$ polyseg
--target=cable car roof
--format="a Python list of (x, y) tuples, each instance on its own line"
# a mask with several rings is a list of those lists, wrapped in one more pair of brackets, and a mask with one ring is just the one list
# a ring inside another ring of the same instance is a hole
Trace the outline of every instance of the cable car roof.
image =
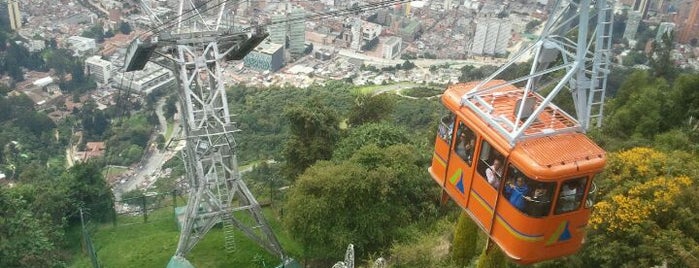
[[(484, 86), (486, 90), (473, 94), (472, 90), (479, 82), (462, 83), (449, 86), (442, 97), (447, 107), (458, 107), (459, 112), (466, 116), (468, 121), (477, 120), (483, 122), (475, 128), (487, 127), (491, 130), (481, 133), (487, 137), (497, 133), (497, 137), (489, 137), (490, 141), (503, 146), (510, 146), (506, 149), (512, 157), (531, 163), (528, 167), (521, 167), (529, 170), (525, 173), (556, 177), (564, 170), (573, 171), (592, 170), (601, 169), (604, 165), (605, 151), (582, 133), (582, 129), (575, 119), (550, 102), (537, 114), (532, 112), (532, 122), (517, 135), (513, 134), (518, 128), (522, 128), (529, 118), (522, 116), (517, 120), (517, 109), (529, 105), (529, 110), (536, 110), (543, 102), (543, 98), (537, 93), (530, 91), (527, 95), (529, 104), (520, 105), (525, 91), (504, 81), (489, 81)], [(468, 94), (472, 95), (468, 98), (462, 98)], [(466, 103), (461, 102), (466, 99)]]
[(445, 93), (445, 97), (456, 103), (469, 108), (483, 121), (502, 135), (512, 147), (517, 141), (529, 138), (547, 136), (558, 133), (583, 132), (580, 124), (571, 116), (550, 102), (545, 101), (537, 92), (529, 91), (524, 99), (524, 90), (501, 80), (494, 80), (481, 85), (482, 90), (472, 91), (480, 82), (473, 82), (451, 85)]

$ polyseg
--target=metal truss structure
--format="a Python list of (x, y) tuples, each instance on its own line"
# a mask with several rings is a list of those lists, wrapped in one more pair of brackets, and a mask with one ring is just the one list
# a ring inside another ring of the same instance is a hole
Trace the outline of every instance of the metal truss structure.
[[(531, 96), (534, 91), (538, 97), (519, 102), (514, 120), (505, 119), (482, 112), (478, 114), (513, 144), (526, 136), (526, 132), (536, 121), (540, 113), (552, 109), (571, 118), (551, 102), (563, 88), (567, 88), (571, 91), (574, 101), (577, 122), (562, 131), (585, 131), (594, 126), (600, 127), (602, 122), (603, 106), (610, 63), (613, 16), (613, 0), (557, 0), (539, 38), (526, 48), (520, 51), (498, 70), (462, 97), (462, 105), (468, 106), (475, 111), (496, 109), (486, 99), (492, 99), (494, 94), (501, 94), (502, 88), (515, 85), (523, 92), (522, 96)], [(533, 53), (534, 59), (528, 75), (508, 81), (497, 81), (496, 76), (512, 70), (508, 68), (519, 62), (526, 61)], [(550, 85), (554, 85), (552, 90), (543, 96), (537, 94)], [(532, 114), (522, 114), (527, 110), (532, 110)]]
[[(227, 18), (233, 14), (226, 5), (228, 1), (216, 0), (195, 4), (190, 0), (180, 0), (178, 16), (173, 20), (164, 22), (151, 15), (155, 24), (149, 41), (135, 39), (127, 52), (125, 67), (126, 71), (141, 69), (152, 53), (157, 53), (169, 59), (171, 64), (158, 63), (170, 67), (176, 75), (179, 86), (178, 91), (182, 122), (186, 143), (182, 153), (190, 189), (185, 213), (178, 217), (181, 229), (179, 240), (173, 259), (181, 263), (196, 244), (218, 223), (222, 223), (225, 240), (225, 249), (229, 252), (235, 252), (235, 232), (239, 231), (285, 262), (286, 258), (279, 242), (264, 218), (259, 204), (242, 179), (238, 169), (234, 133), (239, 131), (231, 119), (223, 79), (223, 63), (229, 59), (241, 59), (268, 35), (257, 26), (243, 32), (236, 32)], [(144, 3), (144, 10), (149, 13), (148, 5)]]

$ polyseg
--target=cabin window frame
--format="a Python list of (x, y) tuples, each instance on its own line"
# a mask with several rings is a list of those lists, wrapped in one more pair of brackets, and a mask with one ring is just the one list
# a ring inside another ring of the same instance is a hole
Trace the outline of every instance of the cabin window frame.
[[(503, 178), (505, 174), (505, 167), (506, 159), (504, 154), (495, 148), (485, 138), (480, 141), (480, 148), (478, 154), (478, 163), (476, 167), (477, 171), (486, 182), (497, 191), (500, 187), (502, 183)], [(500, 162), (499, 172), (493, 170), (493, 165), (496, 159)], [(493, 174), (495, 181), (489, 181), (488, 171), (495, 173)]]
[[(504, 199), (519, 211), (530, 217), (541, 218), (549, 216), (551, 209), (556, 187), (556, 182), (544, 182), (533, 179), (524, 173), (515, 165), (511, 163), (508, 163), (506, 177), (506, 182), (502, 190), (502, 195)], [(512, 186), (516, 184), (516, 178), (521, 177), (526, 187), (526, 192), (521, 195), (522, 197), (521, 201), (523, 207), (519, 207), (518, 205), (513, 203), (512, 197), (513, 191), (518, 191)]]
[[(464, 121), (458, 120), (458, 126), (456, 129), (456, 136), (452, 150), (462, 161), (466, 163), (469, 167), (473, 165), (473, 159), (476, 152), (475, 149), (478, 139), (478, 134), (465, 124)], [(462, 151), (460, 151), (459, 148), (466, 148)], [(470, 143), (470, 148), (466, 147)]]
[(451, 146), (454, 130), (454, 126), (456, 122), (456, 117), (454, 113), (449, 112), (441, 118), (439, 123), (437, 136)]
[(598, 188), (594, 181), (594, 176), (595, 178), (596, 174), (594, 174), (588, 177), (590, 177), (590, 183), (589, 187), (587, 191), (587, 194), (585, 198), (585, 203), (584, 207), (585, 209), (589, 209), (593, 207), (594, 206), (596, 197), (598, 192)]
[(574, 178), (563, 181), (560, 185), (558, 191), (558, 195), (556, 199), (556, 205), (554, 211), (554, 215), (559, 215), (579, 210), (581, 207), (586, 193), (589, 176), (580, 176)]

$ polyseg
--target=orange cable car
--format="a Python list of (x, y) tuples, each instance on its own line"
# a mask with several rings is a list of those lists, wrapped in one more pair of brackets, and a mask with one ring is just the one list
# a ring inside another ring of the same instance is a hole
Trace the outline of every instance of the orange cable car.
[[(590, 216), (596, 190), (593, 178), (604, 169), (606, 159), (605, 151), (584, 135), (577, 121), (537, 93), (525, 90), (501, 80), (494, 80), (486, 82), (461, 83), (449, 86), (440, 100), (451, 113), (441, 119), (435, 145), (432, 163), (429, 172), (434, 180), (443, 188), (443, 201), (448, 196), (464, 209), (483, 231), (516, 263), (529, 264), (573, 254), (581, 248)], [(484, 87), (490, 90), (474, 90)]]

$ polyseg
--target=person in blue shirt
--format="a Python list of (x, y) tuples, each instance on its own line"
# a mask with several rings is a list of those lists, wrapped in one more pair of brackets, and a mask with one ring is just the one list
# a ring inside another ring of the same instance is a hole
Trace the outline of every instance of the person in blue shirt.
[(524, 183), (524, 179), (521, 177), (516, 177), (515, 184), (509, 183), (505, 189), (505, 190), (509, 195), (509, 202), (521, 211), (523, 211), (525, 207), (525, 197), (528, 193), (529, 189), (528, 185)]

